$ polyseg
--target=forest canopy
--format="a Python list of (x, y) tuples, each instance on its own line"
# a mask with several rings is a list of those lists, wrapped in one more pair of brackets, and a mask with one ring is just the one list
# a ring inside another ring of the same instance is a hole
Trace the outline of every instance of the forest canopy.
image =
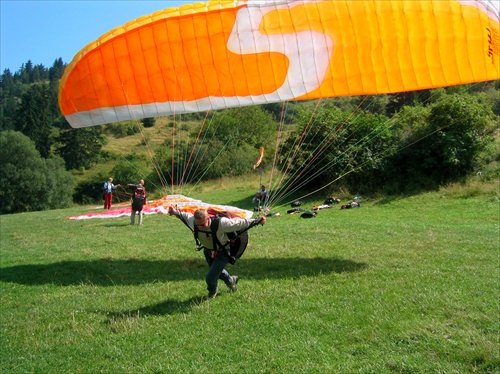
[[(283, 199), (288, 194), (324, 186), (331, 190), (343, 189), (357, 193), (379, 192), (397, 194), (436, 188), (446, 183), (463, 181), (479, 172), (485, 180), (498, 178), (498, 149), (495, 145), (495, 131), (498, 127), (500, 111), (500, 86), (498, 81), (387, 95), (348, 97), (259, 105), (201, 113), (145, 119), (79, 129), (72, 129), (61, 114), (57, 102), (59, 80), (66, 66), (60, 58), (49, 68), (27, 62), (13, 75), (8, 69), (2, 73), (0, 83), (0, 120), (2, 139), (2, 193), (12, 198), (2, 203), (1, 212), (6, 213), (57, 208), (75, 202), (81, 203), (96, 202), (99, 198), (98, 187), (110, 175), (126, 178), (145, 177), (150, 183), (152, 192), (182, 184), (195, 184), (205, 180), (249, 174), (262, 146), (266, 149), (264, 160), (260, 167), (262, 172), (274, 171), (280, 178)], [(115, 151), (105, 148), (110, 140), (126, 143), (132, 138), (138, 138), (139, 147)], [(27, 171), (26, 159), (36, 166), (37, 172)]]

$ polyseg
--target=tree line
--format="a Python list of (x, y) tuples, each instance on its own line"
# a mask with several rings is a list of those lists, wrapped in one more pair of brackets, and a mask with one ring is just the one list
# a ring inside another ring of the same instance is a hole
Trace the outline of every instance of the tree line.
[[(298, 121), (302, 125), (287, 141), (289, 150), (302, 135), (305, 146), (298, 149), (296, 158), (303, 161), (293, 164), (288, 172), (295, 175), (300, 172), (305, 189), (328, 184), (334, 181), (336, 189), (344, 189), (359, 194), (381, 193), (386, 194), (414, 193), (424, 190), (435, 189), (448, 183), (464, 181), (474, 173), (481, 173), (484, 178), (494, 179), (498, 177), (498, 167), (489, 168), (494, 160), (498, 161), (499, 153), (495, 149), (495, 134), (499, 121), (498, 102), (500, 97), (496, 84), (489, 84), (480, 92), (472, 92), (478, 87), (466, 86), (450, 89), (440, 89), (423, 92), (424, 101), (414, 99), (410, 105), (406, 102), (392, 114), (352, 109), (345, 110), (336, 106), (316, 114), (314, 118), (315, 130), (304, 134), (303, 130), (311, 120), (309, 112)], [(310, 163), (311, 155), (320, 156)]]
[[(397, 193), (433, 188), (448, 182), (461, 181), (499, 158), (493, 141), (500, 113), (500, 85), (498, 81), (430, 90), (365, 97), (347, 97), (322, 100), (319, 108), (312, 102), (280, 103), (215, 111), (208, 114), (194, 113), (177, 117), (175, 121), (208, 121), (202, 142), (197, 128), (184, 141), (176, 140), (172, 149), (171, 140), (153, 150), (156, 166), (151, 168), (151, 162), (134, 154), (122, 155), (108, 173), (118, 180), (134, 180), (147, 174), (153, 185), (161, 185), (163, 181), (158, 169), (179, 183), (195, 183), (199, 181), (248, 173), (254, 163), (260, 147), (275, 150), (277, 137), (281, 139), (276, 160), (269, 150), (261, 167), (265, 169), (276, 168), (286, 175), (284, 186), (308, 190), (326, 185), (358, 192), (377, 191)], [(109, 136), (119, 137), (135, 135), (135, 131), (123, 123), (72, 130), (61, 113), (57, 101), (59, 82), (66, 65), (59, 57), (49, 69), (27, 62), (13, 75), (7, 68), (0, 77), (0, 145), (1, 161), (0, 180), (4, 201), (0, 207), (0, 213), (7, 213), (67, 207), (73, 202), (86, 203), (96, 199), (95, 187), (103, 181), (90, 179), (76, 182), (71, 171), (91, 169), (96, 165), (108, 163), (113, 156), (101, 149)], [(155, 127), (155, 119), (143, 119), (142, 126)], [(486, 173), (494, 178), (499, 175), (496, 169)], [(174, 174), (189, 164), (181, 175)]]

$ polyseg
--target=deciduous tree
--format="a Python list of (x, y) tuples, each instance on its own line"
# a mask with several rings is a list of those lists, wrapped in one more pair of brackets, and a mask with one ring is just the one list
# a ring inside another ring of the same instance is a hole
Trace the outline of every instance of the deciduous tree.
[(0, 191), (0, 213), (12, 213), (28, 211), (35, 211), (47, 209), (62, 208), (69, 206), (73, 187), (73, 179), (70, 173), (65, 170), (63, 161), (59, 158), (47, 160), (41, 157), (34, 144), (28, 137), (19, 132), (9, 130), (0, 132), (0, 183), (2, 187)]

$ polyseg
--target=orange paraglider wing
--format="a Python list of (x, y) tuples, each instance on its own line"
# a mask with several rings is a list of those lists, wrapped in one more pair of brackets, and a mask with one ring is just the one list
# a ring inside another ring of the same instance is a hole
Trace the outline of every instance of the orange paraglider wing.
[[(253, 212), (232, 206), (209, 204), (196, 199), (190, 198), (183, 195), (169, 195), (157, 200), (149, 201), (144, 205), (143, 214), (148, 215), (162, 213), (166, 213), (170, 205), (175, 205), (180, 211), (193, 213), (198, 209), (202, 208), (207, 210), (212, 215), (223, 213), (227, 216), (233, 218), (245, 218), (249, 219), (253, 216)], [(82, 220), (100, 218), (117, 218), (126, 216), (130, 216), (131, 212), (130, 204), (126, 204), (129, 206), (109, 210), (92, 212), (68, 217), (69, 220)]]
[(383, 0), (326, 0), (266, 1), (213, 1), (164, 10), (139, 18), (109, 32), (80, 51), (68, 66), (60, 82), (59, 102), (62, 112), (72, 127), (83, 127), (125, 120), (273, 102), (340, 96), (391, 93), (500, 79), (500, 42), (498, 4), (487, 0)]

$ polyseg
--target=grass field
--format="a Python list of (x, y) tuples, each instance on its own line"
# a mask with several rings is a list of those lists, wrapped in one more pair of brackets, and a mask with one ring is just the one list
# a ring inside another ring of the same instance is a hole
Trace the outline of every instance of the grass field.
[[(319, 212), (317, 217), (309, 220), (286, 214), (287, 207), (280, 208), (281, 217), (270, 217), (265, 226), (251, 229), (249, 246), (243, 258), (228, 270), (241, 277), (238, 292), (231, 294), (224, 288), (216, 299), (204, 302), (206, 266), (202, 254), (195, 251), (192, 236), (182, 223), (170, 216), (145, 216), (143, 227), (130, 227), (128, 218), (102, 220), (70, 221), (65, 217), (86, 212), (90, 207), (0, 216), (1, 232), (0, 371), (7, 373), (500, 373), (499, 314), (500, 276), (499, 235), (500, 209), (497, 186), (488, 192), (472, 189), (446, 190), (403, 198), (367, 199), (360, 209), (340, 210), (338, 206)], [(253, 189), (221, 186), (192, 196), (216, 204), (236, 204), (247, 209)], [(306, 201), (308, 207), (323, 201)]]

